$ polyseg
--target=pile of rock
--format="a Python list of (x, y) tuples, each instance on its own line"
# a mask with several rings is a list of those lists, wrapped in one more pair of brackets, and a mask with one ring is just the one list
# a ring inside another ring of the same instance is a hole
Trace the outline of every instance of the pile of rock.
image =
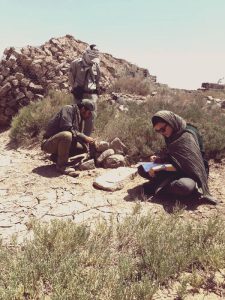
[(212, 83), (204, 82), (204, 84), (203, 82), (201, 86), (203, 90), (204, 89), (207, 90), (211, 89), (220, 90), (225, 90), (225, 84), (216, 83)]
[[(20, 108), (37, 99), (41, 98), (47, 94), (49, 90), (54, 90), (69, 91), (68, 76), (68, 71), (71, 61), (81, 56), (83, 52), (88, 44), (75, 39), (72, 36), (68, 35), (60, 38), (53, 38), (40, 47), (34, 47), (28, 46), (17, 50), (12, 47), (5, 49), (3, 58), (0, 62), (0, 125), (7, 125)], [(137, 76), (148, 77), (150, 81), (156, 81), (155, 76), (151, 76), (147, 70), (136, 66), (122, 59), (117, 59), (108, 54), (101, 54), (102, 85), (106, 90), (115, 78), (119, 77), (122, 73), (132, 76)]]
[(225, 99), (214, 98), (213, 96), (208, 96), (206, 97), (207, 101), (207, 107), (210, 107), (210, 109), (225, 109)]
[(157, 91), (153, 91), (150, 95), (144, 96), (133, 94), (124, 93), (118, 92), (112, 92), (104, 97), (104, 100), (108, 102), (109, 104), (117, 106), (118, 110), (125, 112), (126, 112), (130, 109), (128, 109), (128, 104), (133, 102), (134, 103), (139, 104), (137, 105), (147, 102), (149, 99), (149, 97), (155, 97), (153, 96), (157, 95)]
[(128, 165), (127, 164), (126, 155), (128, 150), (127, 148), (122, 142), (119, 138), (115, 138), (110, 142), (102, 141), (96, 144), (96, 150), (94, 154), (94, 158), (89, 160), (82, 163), (79, 167), (80, 170), (88, 170), (96, 168), (94, 167), (112, 168), (116, 168), (124, 166)]

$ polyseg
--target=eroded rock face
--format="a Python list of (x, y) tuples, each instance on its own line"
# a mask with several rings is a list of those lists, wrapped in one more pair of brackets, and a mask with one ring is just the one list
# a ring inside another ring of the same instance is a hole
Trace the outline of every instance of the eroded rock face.
[(223, 84), (215, 83), (211, 83), (205, 82), (203, 83), (202, 84), (202, 88), (206, 89), (210, 89), (223, 90), (225, 89), (225, 85)]
[(223, 109), (221, 110), (225, 109), (225, 100), (223, 99), (215, 98), (210, 95), (209, 94), (206, 98), (206, 104), (204, 108), (207, 109), (214, 110)]
[[(0, 125), (6, 125), (10, 123), (12, 116), (16, 114), (19, 109), (23, 106), (29, 104), (30, 101), (34, 101), (41, 98), (47, 94), (50, 89), (59, 90), (69, 92), (70, 89), (68, 81), (68, 69), (72, 61), (81, 56), (83, 52), (87, 47), (87, 43), (82, 42), (67, 34), (66, 36), (58, 38), (53, 38), (40, 47), (27, 46), (22, 48), (18, 51), (14, 47), (6, 48), (4, 52), (4, 57), (0, 62)], [(156, 81), (156, 77), (150, 75), (146, 69), (140, 68), (122, 59), (115, 59), (111, 54), (102, 53), (101, 56), (101, 84), (103, 88), (107, 89), (115, 78), (126, 75), (133, 76), (141, 76), (149, 78), (150, 81)]]

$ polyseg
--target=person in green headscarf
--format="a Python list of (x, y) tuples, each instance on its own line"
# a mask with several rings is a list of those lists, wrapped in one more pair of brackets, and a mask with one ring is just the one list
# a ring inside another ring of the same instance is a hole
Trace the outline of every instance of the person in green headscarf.
[[(150, 183), (144, 184), (144, 192), (156, 194), (160, 191), (168, 192), (169, 193), (180, 196), (187, 196), (197, 194), (201, 197), (199, 198), (206, 200), (210, 203), (215, 205), (217, 202), (210, 194), (207, 181), (208, 177), (207, 171), (200, 148), (198, 139), (194, 131), (189, 130), (188, 126), (189, 126), (183, 118), (170, 111), (164, 110), (157, 112), (152, 118), (152, 124), (155, 131), (164, 137), (166, 145), (166, 152), (161, 157), (157, 156), (152, 156), (150, 161), (162, 163), (161, 165), (153, 167), (149, 173), (143, 172), (143, 168), (139, 167), (139, 174), (143, 177), (150, 179)], [(200, 189), (202, 193), (198, 193)]]

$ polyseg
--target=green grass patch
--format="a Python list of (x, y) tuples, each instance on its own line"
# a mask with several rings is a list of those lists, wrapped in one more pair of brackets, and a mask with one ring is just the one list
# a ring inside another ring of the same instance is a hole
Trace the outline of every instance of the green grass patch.
[[(175, 281), (186, 271), (190, 274), (185, 280), (186, 284), (197, 284), (195, 278), (201, 273), (206, 274), (210, 272), (211, 276), (218, 270), (225, 267), (225, 223), (215, 216), (208, 221), (188, 221), (180, 218), (180, 214), (152, 216), (150, 214), (142, 217), (137, 208), (135, 213), (128, 217), (120, 224), (111, 220), (110, 224), (100, 221), (95, 230), (91, 231), (86, 225), (77, 225), (72, 222), (54, 221), (50, 224), (44, 225), (33, 223), (34, 237), (32, 241), (26, 241), (22, 247), (14, 244), (14, 248), (8, 249), (5, 245), (0, 245), (0, 266), (1, 270), (0, 285), (0, 299), (8, 300), (15, 299), (65, 299), (72, 300), (76, 299), (83, 300), (94, 299), (123, 300), (127, 299), (132, 300), (136, 299), (143, 300), (151, 299), (160, 287), (167, 287)], [(198, 287), (204, 286), (204, 280), (198, 277)]]

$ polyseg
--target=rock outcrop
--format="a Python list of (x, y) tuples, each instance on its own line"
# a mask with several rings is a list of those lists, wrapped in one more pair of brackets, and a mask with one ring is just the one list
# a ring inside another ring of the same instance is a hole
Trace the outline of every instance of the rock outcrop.
[(207, 100), (205, 108), (206, 107), (208, 109), (220, 109), (224, 110), (225, 108), (225, 99), (214, 98), (214, 97), (209, 95), (209, 96), (206, 97)]
[(207, 83), (202, 83), (202, 88), (207, 90), (212, 89), (221, 90), (225, 90), (225, 85), (223, 84), (215, 83), (211, 83), (205, 82)]
[[(0, 125), (8, 125), (13, 117), (18, 111), (22, 107), (28, 104), (32, 101), (42, 98), (47, 94), (49, 90), (54, 90), (69, 91), (68, 75), (68, 71), (71, 61), (81, 56), (88, 44), (80, 41), (69, 35), (64, 36), (66, 37), (53, 38), (40, 47), (27, 46), (17, 50), (13, 47), (5, 49), (3, 58), (0, 62)], [(123, 59), (118, 59), (109, 54), (103, 53), (101, 55), (102, 86), (106, 89), (109, 87), (114, 79), (123, 76), (141, 76), (155, 82), (157, 77), (149, 75), (148, 70), (140, 68), (135, 65), (130, 63)]]

